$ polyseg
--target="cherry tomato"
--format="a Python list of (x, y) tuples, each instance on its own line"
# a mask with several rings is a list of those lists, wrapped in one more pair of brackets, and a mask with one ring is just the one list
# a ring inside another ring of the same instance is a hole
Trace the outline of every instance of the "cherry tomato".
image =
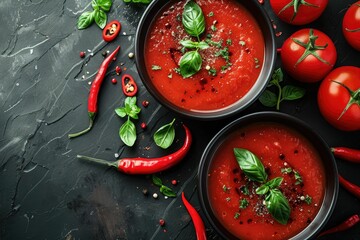
[(116, 38), (119, 33), (121, 29), (121, 25), (119, 21), (115, 20), (113, 20), (107, 24), (103, 30), (102, 35), (103, 39), (107, 42), (111, 42), (112, 41)]
[(337, 58), (337, 53), (333, 41), (324, 33), (318, 30), (306, 28), (298, 31), (293, 34), (287, 39), (285, 41), (281, 49), (281, 57), (283, 69), (291, 76), (298, 81), (310, 83), (311, 82), (316, 82), (321, 80), (332, 70)]
[(320, 111), (324, 118), (333, 126), (338, 129), (346, 131), (351, 131), (360, 130), (360, 68), (352, 66), (342, 66), (335, 69), (329, 73), (320, 85), (318, 93), (318, 103)]
[(328, 0), (270, 0), (270, 4), (273, 10), (278, 17), (283, 21), (290, 24), (295, 25), (302, 25), (307, 24), (317, 19), (323, 12), (328, 4)]
[(351, 5), (351, 7), (347, 10), (343, 19), (342, 28), (345, 38), (350, 45), (357, 50), (360, 51), (360, 1), (357, 2)]

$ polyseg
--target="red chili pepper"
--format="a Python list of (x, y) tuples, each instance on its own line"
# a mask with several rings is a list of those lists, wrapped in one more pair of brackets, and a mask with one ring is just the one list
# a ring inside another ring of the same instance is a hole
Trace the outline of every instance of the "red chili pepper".
[(197, 239), (198, 240), (205, 240), (207, 239), (206, 234), (206, 230), (203, 222), (199, 214), (196, 210), (188, 201), (185, 197), (184, 192), (182, 192), (182, 200), (185, 206), (191, 217), (195, 228)]
[(339, 179), (339, 181), (340, 185), (344, 187), (347, 190), (358, 198), (360, 199), (360, 187), (352, 183), (345, 179), (340, 175), (338, 175)]
[(333, 151), (334, 156), (352, 162), (356, 163), (360, 163), (360, 150), (343, 147), (335, 147), (331, 148), (332, 153)]
[(352, 227), (357, 224), (360, 220), (360, 218), (358, 214), (355, 214), (339, 225), (330, 229), (327, 230), (321, 233), (318, 237), (337, 232), (346, 230)]
[(107, 42), (111, 42), (112, 41), (116, 38), (119, 33), (121, 29), (121, 25), (119, 21), (115, 20), (113, 20), (107, 24), (103, 30), (102, 35), (103, 39)]
[(180, 149), (173, 153), (162, 157), (156, 158), (145, 158), (141, 157), (131, 158), (126, 158), (120, 159), (114, 162), (110, 162), (105, 160), (89, 157), (81, 155), (78, 155), (77, 158), (94, 162), (111, 167), (115, 167), (119, 171), (128, 174), (151, 174), (159, 172), (167, 169), (175, 165), (181, 161), (185, 156), (189, 150), (191, 145), (192, 140), (192, 136), (190, 131), (184, 124), (183, 126), (186, 135), (183, 146)]
[(119, 46), (106, 58), (105, 58), (101, 65), (95, 78), (91, 85), (89, 94), (88, 99), (88, 114), (90, 122), (89, 127), (86, 129), (82, 131), (77, 133), (69, 134), (68, 137), (71, 138), (77, 137), (86, 133), (90, 131), (93, 125), (94, 120), (97, 112), (97, 103), (99, 91), (104, 78), (105, 78), (106, 73), (109, 65), (114, 57), (118, 52), (120, 48), (120, 46)]
[(131, 75), (127, 74), (124, 74), (122, 78), (122, 88), (123, 92), (126, 96), (131, 97), (137, 94), (138, 88), (136, 83)]

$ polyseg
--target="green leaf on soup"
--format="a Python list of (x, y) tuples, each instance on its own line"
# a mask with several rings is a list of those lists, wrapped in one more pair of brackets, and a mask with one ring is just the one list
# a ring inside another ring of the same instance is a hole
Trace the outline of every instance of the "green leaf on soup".
[(289, 203), (285, 196), (282, 193), (279, 189), (272, 189), (266, 197), (265, 200), (266, 206), (268, 210), (274, 219), (280, 223), (284, 225), (288, 222), (290, 215), (291, 211)]
[(182, 16), (182, 22), (185, 29), (188, 34), (195, 37), (199, 37), (205, 30), (205, 18), (200, 6), (193, 1), (190, 1), (186, 3)]
[(179, 65), (180, 65), (180, 71), (181, 75), (185, 78), (187, 78), (193, 75), (199, 71), (201, 69), (202, 61), (201, 55), (196, 51), (190, 51), (186, 53), (181, 57)]

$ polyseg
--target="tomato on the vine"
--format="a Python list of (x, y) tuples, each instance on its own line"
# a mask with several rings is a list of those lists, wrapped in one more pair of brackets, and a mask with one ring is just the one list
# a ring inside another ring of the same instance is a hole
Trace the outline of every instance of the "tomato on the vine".
[(348, 43), (354, 48), (359, 51), (360, 51), (360, 1), (358, 1), (350, 6), (350, 7), (346, 12), (343, 19), (342, 28), (344, 36)]
[(332, 70), (337, 58), (337, 53), (333, 41), (324, 33), (318, 30), (305, 28), (298, 31), (291, 35), (289, 38), (285, 40), (281, 49), (281, 58), (283, 69), (291, 76), (295, 79), (302, 82), (316, 82), (321, 80)]
[(322, 82), (319, 88), (318, 95), (318, 103), (320, 111), (324, 118), (333, 126), (338, 129), (346, 131), (351, 131), (360, 130), (360, 68), (352, 66), (342, 66), (330, 72)]
[(317, 19), (323, 12), (328, 4), (328, 0), (270, 0), (270, 4), (272, 8), (275, 13), (281, 20), (290, 24), (297, 25), (302, 25), (307, 24)]

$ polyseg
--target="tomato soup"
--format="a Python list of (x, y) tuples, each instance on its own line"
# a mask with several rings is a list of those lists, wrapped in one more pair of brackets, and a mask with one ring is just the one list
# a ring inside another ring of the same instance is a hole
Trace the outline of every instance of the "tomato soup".
[[(185, 31), (182, 21), (182, 15), (186, 1), (174, 1), (166, 6), (152, 24), (146, 41), (145, 54), (145, 62), (148, 73), (157, 90), (174, 105), (187, 110), (198, 111), (208, 111), (222, 109), (236, 102), (247, 94), (257, 80), (263, 66), (265, 46), (263, 35), (259, 26), (255, 19), (248, 10), (235, 0), (197, 0), (196, 3), (200, 6), (205, 17), (205, 31), (201, 34), (199, 39), (192, 37)], [(184, 48), (179, 42), (185, 39), (195, 41), (204, 41), (210, 46), (206, 49), (198, 50), (202, 59), (201, 70), (186, 79), (179, 73), (179, 62), (182, 56), (191, 49)]]
[[(208, 176), (208, 190), (210, 204), (216, 216), (221, 224), (236, 237), (245, 240), (289, 239), (304, 229), (313, 221), (321, 206), (324, 196), (325, 174), (320, 157), (316, 150), (305, 137), (293, 130), (277, 123), (255, 123), (235, 131), (222, 143), (215, 154)], [(288, 200), (291, 211), (289, 219), (285, 225), (278, 223), (271, 215), (266, 207), (264, 195), (256, 194), (255, 189), (262, 184), (248, 179), (240, 168), (234, 154), (234, 148), (240, 148), (249, 150), (257, 156), (264, 166), (269, 180), (280, 176), (283, 180), (278, 188)]]

